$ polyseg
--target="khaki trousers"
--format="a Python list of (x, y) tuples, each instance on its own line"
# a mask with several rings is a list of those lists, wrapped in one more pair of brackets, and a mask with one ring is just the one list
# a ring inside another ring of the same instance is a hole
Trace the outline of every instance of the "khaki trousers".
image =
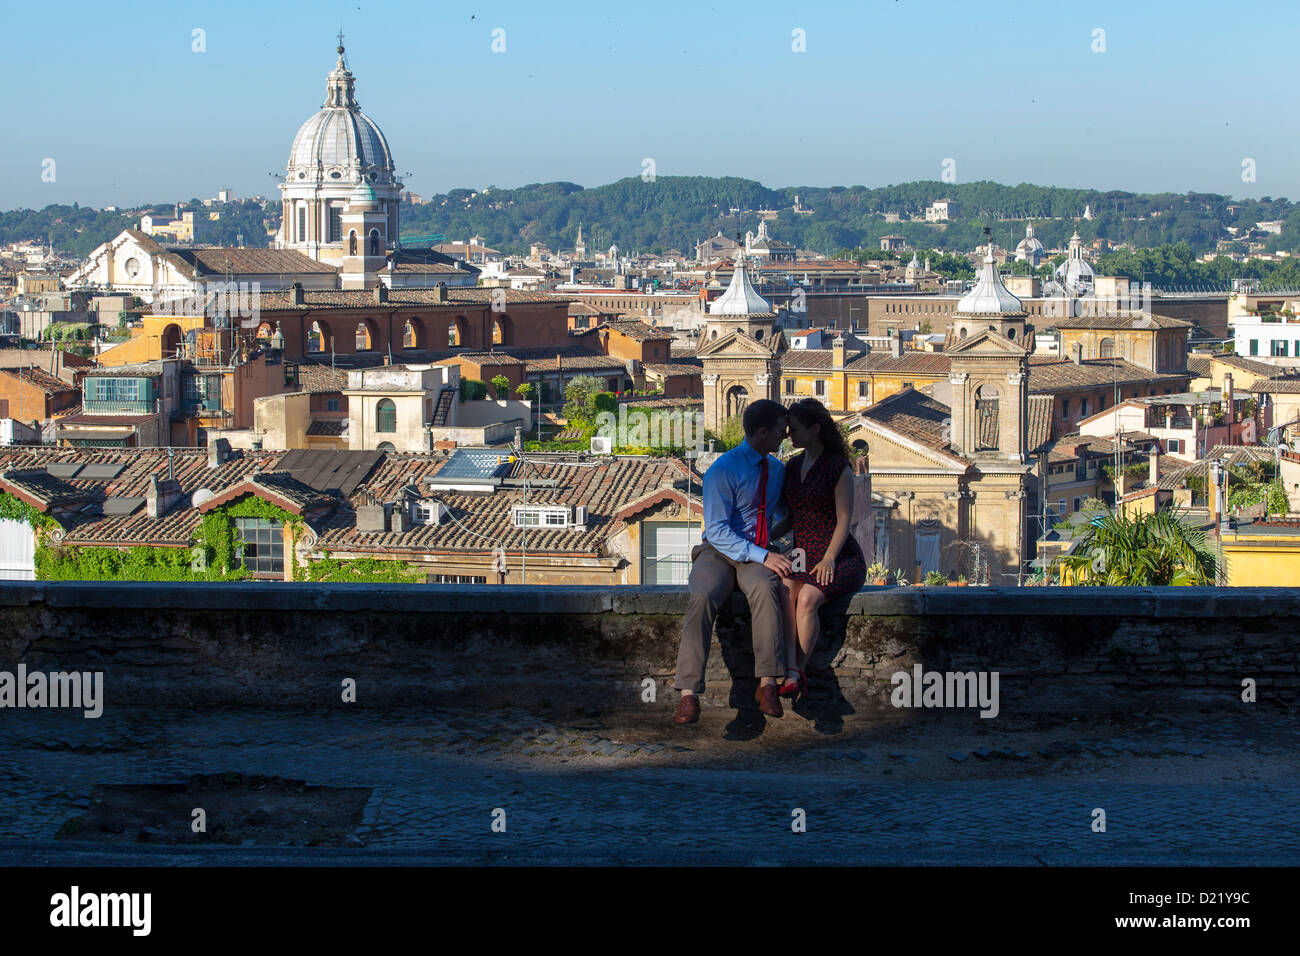
[(684, 621), (676, 672), (675, 689), (703, 693), (705, 689), (705, 673), (716, 617), (720, 608), (739, 585), (750, 605), (755, 678), (779, 677), (785, 674), (783, 632), (782, 585), (777, 574), (760, 562), (740, 562), (725, 556), (706, 541), (692, 549), (692, 567), (689, 578), (690, 599)]

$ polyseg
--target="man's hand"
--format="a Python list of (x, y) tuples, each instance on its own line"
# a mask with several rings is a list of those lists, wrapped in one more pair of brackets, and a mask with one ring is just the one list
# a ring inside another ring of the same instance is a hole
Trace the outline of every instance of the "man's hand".
[(791, 570), (791, 561), (783, 555), (773, 552), (769, 552), (763, 561), (764, 565), (777, 574), (782, 577), (789, 577)]

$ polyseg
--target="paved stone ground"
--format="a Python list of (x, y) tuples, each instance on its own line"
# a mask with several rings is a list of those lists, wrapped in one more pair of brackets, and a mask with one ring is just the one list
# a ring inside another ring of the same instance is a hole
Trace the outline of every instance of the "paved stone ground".
[[(707, 707), (699, 725), (676, 729), (660, 707), (616, 718), (566, 718), (522, 711), (404, 714), (338, 709), (326, 712), (207, 712), (109, 710), (98, 721), (59, 711), (0, 711), (0, 864), (261, 863), (528, 863), (1219, 864), (1300, 864), (1300, 724), (1291, 713), (1256, 708), (1184, 714), (980, 719), (971, 714), (899, 712), (850, 715), (842, 721), (790, 713), (779, 721), (739, 722), (732, 711)], [(269, 774), (324, 785), (374, 788), (350, 848), (113, 846), (91, 840), (55, 839), (60, 827), (88, 807), (96, 784), (178, 784), (194, 773)], [(1106, 810), (1107, 832), (1092, 832), (1092, 811)], [(795, 808), (806, 813), (807, 833), (791, 832)], [(495, 808), (505, 809), (506, 833), (490, 829)]]

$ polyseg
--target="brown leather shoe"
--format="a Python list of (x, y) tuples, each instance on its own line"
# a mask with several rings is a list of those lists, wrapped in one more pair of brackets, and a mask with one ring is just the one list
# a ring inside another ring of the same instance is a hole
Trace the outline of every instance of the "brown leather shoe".
[(700, 713), (700, 708), (696, 694), (682, 694), (674, 718), (675, 723), (682, 724), (692, 723), (698, 721)]
[(760, 711), (766, 715), (774, 717), (782, 717), (784, 712), (779, 699), (777, 686), (773, 684), (760, 684), (755, 693), (755, 698), (759, 705)]

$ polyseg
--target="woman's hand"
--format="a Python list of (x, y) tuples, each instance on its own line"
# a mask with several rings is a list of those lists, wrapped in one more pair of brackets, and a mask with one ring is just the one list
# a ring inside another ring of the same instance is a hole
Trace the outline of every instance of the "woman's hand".
[(812, 573), (818, 584), (824, 587), (832, 583), (834, 576), (834, 560), (830, 557), (824, 557), (813, 569)]

